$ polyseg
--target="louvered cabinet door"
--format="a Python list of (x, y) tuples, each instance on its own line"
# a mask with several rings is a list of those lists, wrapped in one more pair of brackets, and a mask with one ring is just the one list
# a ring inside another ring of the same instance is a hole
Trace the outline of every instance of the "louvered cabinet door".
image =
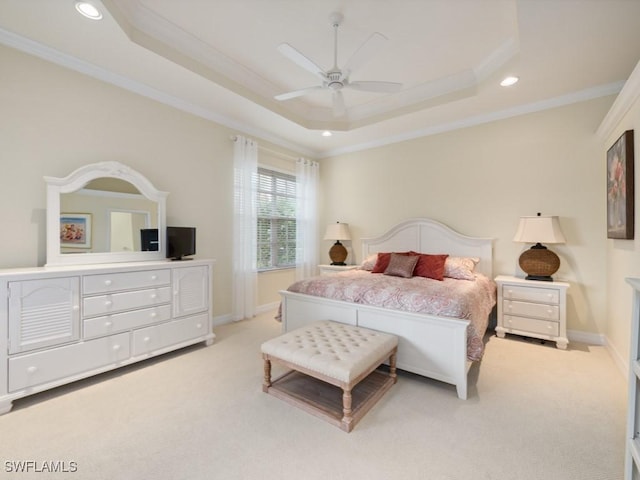
[(9, 282), (9, 354), (29, 351), (44, 347), (72, 342), (79, 340), (80, 311), (79, 302), (80, 282), (79, 277), (64, 277), (58, 278)]
[(174, 317), (181, 317), (203, 312), (209, 310), (209, 284), (210, 272), (208, 266), (197, 266), (195, 267), (174, 268), (173, 273), (173, 309)]

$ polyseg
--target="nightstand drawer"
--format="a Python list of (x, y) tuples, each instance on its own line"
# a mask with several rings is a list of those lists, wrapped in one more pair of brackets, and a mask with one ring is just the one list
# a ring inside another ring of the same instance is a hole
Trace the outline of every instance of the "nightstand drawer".
[(504, 327), (507, 331), (514, 330), (538, 334), (553, 336), (559, 336), (559, 323), (551, 321), (538, 320), (529, 318), (520, 317), (509, 315), (504, 315)]
[(503, 297), (504, 299), (546, 303), (549, 304), (559, 304), (560, 295), (558, 289), (529, 287), (512, 285), (504, 285), (502, 288)]
[(503, 300), (503, 310), (505, 315), (515, 315), (538, 318), (547, 320), (558, 321), (560, 317), (560, 308), (556, 305), (549, 305), (508, 300)]

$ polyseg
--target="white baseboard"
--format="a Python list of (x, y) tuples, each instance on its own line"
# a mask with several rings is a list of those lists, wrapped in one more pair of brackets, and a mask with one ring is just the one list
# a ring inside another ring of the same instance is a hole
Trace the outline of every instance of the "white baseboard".
[(587, 332), (577, 331), (573, 330), (567, 332), (570, 341), (592, 345), (604, 346), (611, 357), (614, 363), (618, 368), (624, 378), (627, 378), (628, 370), (628, 362), (608, 340), (606, 335)]
[[(233, 318), (231, 314), (224, 314), (213, 318), (213, 326), (219, 326), (233, 322)], [(256, 307), (256, 313), (257, 315), (269, 312), (275, 310), (279, 307), (280, 302), (274, 302), (272, 303), (263, 305)]]
[(605, 335), (588, 332), (572, 330), (568, 330), (567, 335), (570, 342), (584, 343), (591, 345), (598, 345), (603, 346), (607, 344)]
[(262, 305), (257, 307), (256, 310), (256, 314), (260, 314), (265, 313), (278, 308), (281, 302), (277, 301), (269, 304)]

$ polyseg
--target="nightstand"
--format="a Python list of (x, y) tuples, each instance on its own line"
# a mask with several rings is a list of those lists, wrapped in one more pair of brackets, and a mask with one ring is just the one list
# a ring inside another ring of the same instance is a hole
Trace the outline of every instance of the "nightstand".
[(318, 266), (319, 270), (321, 276), (327, 276), (334, 275), (340, 272), (351, 270), (358, 268), (358, 265), (332, 265), (324, 264)]
[(566, 349), (568, 344), (566, 329), (566, 293), (570, 285), (565, 282), (555, 281), (551, 282), (527, 280), (510, 276), (498, 276), (496, 279), (498, 296), (497, 303), (497, 323), (496, 332), (499, 337), (504, 338), (507, 333), (554, 341), (558, 349)]

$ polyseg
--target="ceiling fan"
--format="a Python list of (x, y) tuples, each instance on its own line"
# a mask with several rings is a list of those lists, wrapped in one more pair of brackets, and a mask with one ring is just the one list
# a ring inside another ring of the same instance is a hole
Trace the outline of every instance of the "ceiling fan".
[(328, 90), (332, 92), (333, 110), (334, 116), (341, 116), (346, 113), (346, 109), (342, 89), (347, 88), (363, 91), (385, 93), (391, 93), (399, 91), (403, 85), (399, 83), (380, 81), (350, 81), (351, 73), (370, 59), (386, 42), (388, 38), (377, 32), (373, 33), (358, 49), (341, 69), (337, 66), (338, 34), (338, 28), (342, 22), (343, 14), (335, 12), (331, 14), (329, 18), (334, 29), (334, 66), (326, 72), (314, 62), (287, 43), (283, 43), (277, 48), (282, 54), (301, 67), (317, 76), (322, 82), (321, 84), (277, 95), (273, 98), (281, 101), (299, 97), (318, 90)]

